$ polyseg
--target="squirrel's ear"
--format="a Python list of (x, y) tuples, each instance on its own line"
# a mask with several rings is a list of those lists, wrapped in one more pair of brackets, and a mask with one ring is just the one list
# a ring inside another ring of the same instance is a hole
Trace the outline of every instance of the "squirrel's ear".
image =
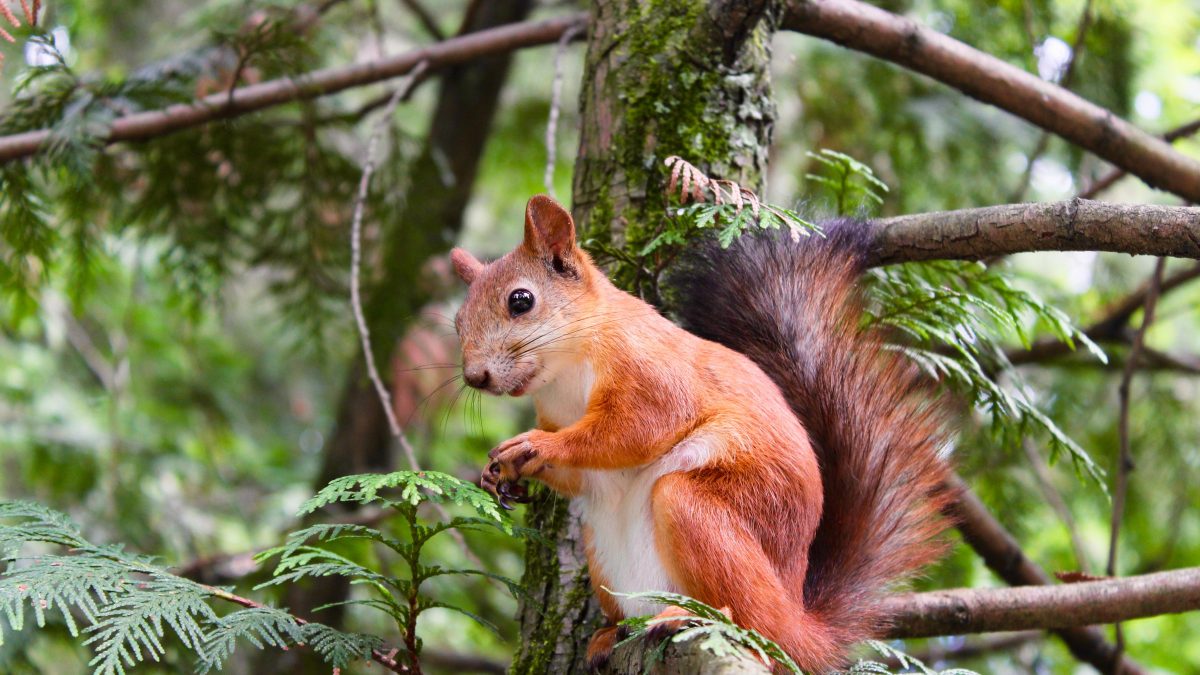
[(526, 211), (524, 246), (532, 253), (540, 257), (546, 258), (557, 272), (562, 273), (573, 272), (575, 264), (575, 228), (570, 213), (553, 199), (545, 195), (536, 195), (529, 200)]
[(470, 285), (484, 267), (483, 263), (462, 248), (454, 248), (451, 252), (450, 256), (452, 264), (456, 273), (466, 284)]

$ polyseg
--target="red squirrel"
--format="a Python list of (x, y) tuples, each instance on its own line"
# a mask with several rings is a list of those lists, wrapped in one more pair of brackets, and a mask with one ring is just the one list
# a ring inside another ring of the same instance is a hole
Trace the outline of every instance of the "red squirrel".
[(528, 476), (581, 501), (591, 582), (608, 624), (594, 635), (587, 651), (594, 668), (606, 660), (619, 635), (618, 620), (655, 611), (653, 605), (607, 592), (670, 591), (728, 610), (733, 620), (775, 641), (807, 672), (823, 672), (843, 665), (850, 645), (878, 634), (886, 624), (878, 603), (888, 586), (942, 555), (946, 545), (937, 537), (947, 524), (938, 514), (951, 501), (940, 410), (912, 366), (883, 347), (880, 335), (860, 329), (861, 306), (856, 285), (864, 267), (865, 239), (854, 221), (834, 222), (823, 237), (744, 236), (727, 249), (702, 245), (673, 281), (680, 294), (681, 329), (643, 301), (615, 287), (576, 243), (571, 215), (548, 196), (535, 196), (527, 204), (523, 244), (489, 265), (458, 248), (450, 258), (469, 291), (454, 321), (462, 343), (464, 380), (496, 395), (532, 396), (538, 425), (492, 449), (481, 483), (503, 503), (524, 493), (516, 482)]

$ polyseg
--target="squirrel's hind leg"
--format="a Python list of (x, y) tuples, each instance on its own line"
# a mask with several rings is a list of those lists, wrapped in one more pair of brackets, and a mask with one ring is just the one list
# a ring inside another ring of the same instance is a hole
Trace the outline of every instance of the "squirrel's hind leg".
[(652, 501), (655, 541), (668, 573), (685, 594), (713, 607), (730, 609), (732, 621), (755, 630), (778, 644), (807, 672), (819, 673), (837, 665), (841, 657), (840, 650), (821, 621), (807, 612), (785, 583), (752, 531), (736, 512), (714, 494), (711, 484), (703, 484), (688, 473), (671, 473), (659, 479), (653, 489)]

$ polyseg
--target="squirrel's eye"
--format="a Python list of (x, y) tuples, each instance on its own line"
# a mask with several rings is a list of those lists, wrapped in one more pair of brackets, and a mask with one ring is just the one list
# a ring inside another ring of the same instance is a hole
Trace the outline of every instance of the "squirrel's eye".
[(523, 289), (516, 289), (508, 296), (508, 308), (511, 315), (515, 316), (523, 314), (531, 310), (534, 304), (534, 295), (529, 290)]

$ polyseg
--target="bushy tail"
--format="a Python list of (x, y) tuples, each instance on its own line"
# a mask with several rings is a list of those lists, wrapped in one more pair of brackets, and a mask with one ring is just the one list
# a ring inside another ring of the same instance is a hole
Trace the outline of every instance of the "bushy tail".
[(862, 307), (859, 286), (866, 250), (866, 225), (850, 219), (825, 224), (826, 237), (812, 236), (795, 243), (782, 232), (743, 237), (725, 251), (714, 245), (699, 250), (671, 282), (679, 294), (679, 314), (688, 330), (746, 354), (776, 381), (809, 435), (820, 461), (824, 490), (824, 509), (812, 549), (802, 595), (805, 608), (843, 647), (878, 634), (888, 621), (881, 613), (879, 598), (888, 587), (941, 556), (946, 546), (937, 536), (948, 524), (938, 513), (955, 497), (946, 486), (949, 465), (938, 455), (944, 440), (942, 419), (934, 396), (911, 364), (885, 348), (877, 331), (861, 330)]

